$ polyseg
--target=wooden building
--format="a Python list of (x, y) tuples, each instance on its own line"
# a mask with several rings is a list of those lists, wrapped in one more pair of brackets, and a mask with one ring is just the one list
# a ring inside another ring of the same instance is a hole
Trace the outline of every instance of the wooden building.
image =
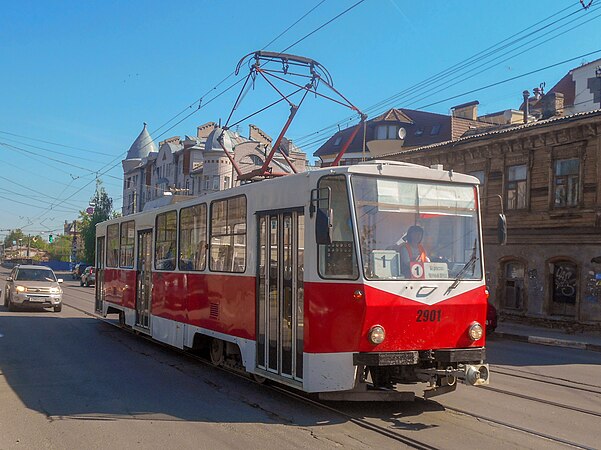
[[(601, 109), (564, 116), (560, 98), (551, 98), (551, 105), (555, 106), (550, 118), (519, 125), (512, 124), (486, 129), (476, 129), (458, 139), (390, 154), (384, 158), (426, 165), (441, 164), (448, 170), (472, 174), (481, 180), (481, 208), (484, 232), (485, 264), (492, 301), (506, 314), (510, 314), (587, 323), (601, 323), (601, 182)], [(505, 246), (498, 245), (496, 229), (498, 215), (503, 207), (508, 223), (508, 240)]]

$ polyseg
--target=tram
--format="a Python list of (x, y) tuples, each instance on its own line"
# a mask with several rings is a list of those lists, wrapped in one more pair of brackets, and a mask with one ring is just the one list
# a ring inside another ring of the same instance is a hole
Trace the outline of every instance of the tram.
[[(489, 375), (485, 357), (485, 325), (488, 294), (484, 278), (477, 178), (434, 166), (430, 168), (402, 162), (373, 161), (351, 166), (337, 166), (260, 181), (97, 224), (96, 311), (104, 316), (117, 314), (122, 325), (179, 349), (205, 350), (214, 364), (242, 370), (260, 380), (268, 379), (326, 399), (379, 400), (406, 398), (404, 387), (422, 386), (426, 398), (455, 390), (458, 380), (470, 385), (487, 384)], [(421, 230), (419, 257), (407, 258), (409, 228)]]

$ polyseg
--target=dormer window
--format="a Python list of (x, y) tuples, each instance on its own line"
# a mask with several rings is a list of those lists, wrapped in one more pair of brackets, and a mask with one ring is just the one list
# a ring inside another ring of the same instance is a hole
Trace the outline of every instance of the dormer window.
[(396, 125), (378, 125), (375, 130), (375, 138), (378, 140), (390, 140), (398, 138), (397, 132), (398, 128)]

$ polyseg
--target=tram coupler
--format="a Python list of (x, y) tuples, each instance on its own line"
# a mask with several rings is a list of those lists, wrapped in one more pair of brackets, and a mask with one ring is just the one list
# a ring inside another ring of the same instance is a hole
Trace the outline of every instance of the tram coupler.
[(467, 385), (477, 386), (489, 384), (489, 368), (488, 364), (460, 364), (457, 368), (453, 367), (449, 367), (445, 369), (437, 369), (431, 368), (418, 371), (424, 381), (429, 381), (434, 389), (449, 386), (454, 386), (458, 379)]

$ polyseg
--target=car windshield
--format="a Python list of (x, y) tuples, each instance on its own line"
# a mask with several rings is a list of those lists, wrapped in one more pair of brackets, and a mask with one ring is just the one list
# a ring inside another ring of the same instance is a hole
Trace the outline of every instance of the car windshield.
[(16, 275), (16, 281), (46, 281), (51, 282), (56, 280), (55, 274), (52, 270), (42, 269), (33, 269), (26, 268), (22, 269), (19, 269)]
[(366, 278), (374, 280), (423, 279), (482, 279), (476, 190), (474, 186), (353, 175), (352, 182), (363, 265)]

